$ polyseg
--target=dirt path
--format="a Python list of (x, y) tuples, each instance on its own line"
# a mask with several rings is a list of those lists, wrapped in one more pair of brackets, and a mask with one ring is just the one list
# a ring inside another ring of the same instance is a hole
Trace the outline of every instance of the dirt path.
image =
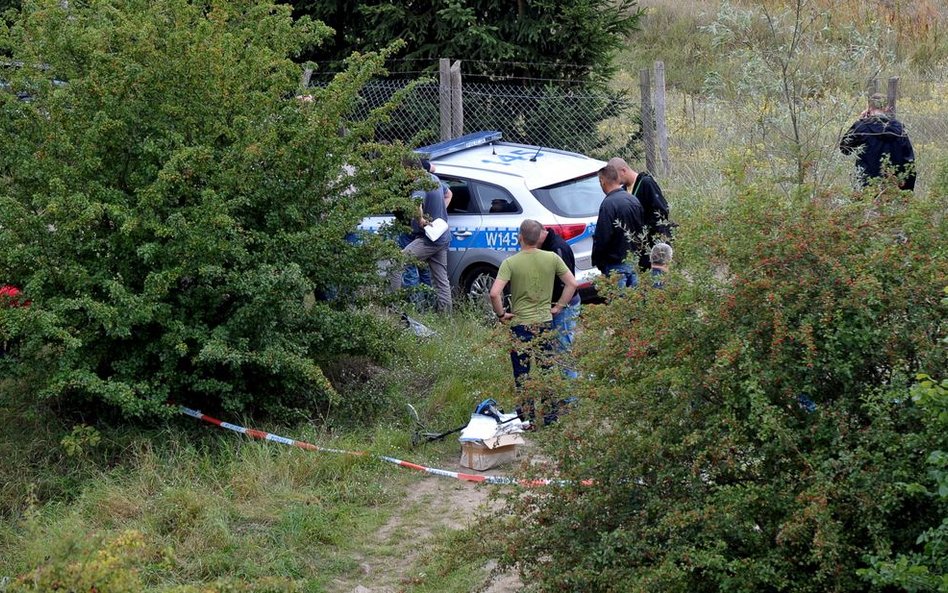
[[(461, 529), (470, 526), (485, 508), (492, 487), (431, 475), (420, 474), (412, 477), (401, 505), (388, 522), (374, 533), (365, 549), (365, 557), (359, 558), (361, 573), (359, 579), (336, 582), (330, 590), (334, 593), (400, 593), (406, 589), (405, 583), (420, 575), (413, 574), (421, 556), (429, 547), (434, 537), (447, 529)], [(513, 593), (521, 589), (520, 581), (515, 574), (503, 574), (493, 580), (484, 593)], [(442, 463), (438, 467), (448, 470), (487, 475), (504, 475), (504, 467), (484, 472), (476, 472), (459, 466), (457, 457), (452, 462)], [(494, 566), (484, 566), (485, 578)]]

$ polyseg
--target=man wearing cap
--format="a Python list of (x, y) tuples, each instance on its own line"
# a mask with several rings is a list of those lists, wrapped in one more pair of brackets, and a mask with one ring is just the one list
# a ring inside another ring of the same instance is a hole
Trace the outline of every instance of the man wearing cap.
[[(446, 223), (448, 218), (443, 188), (440, 181), (434, 174), (427, 172), (426, 174), (434, 188), (427, 190), (415, 190), (411, 197), (421, 202), (411, 221), (412, 240), (402, 251), (403, 255), (427, 263), (433, 282), (437, 297), (437, 309), (442, 312), (451, 312), (452, 306), (451, 290), (447, 272), (447, 253), (450, 242), (450, 232), (445, 231), (433, 240), (425, 234), (425, 228), (438, 218)], [(393, 267), (389, 272), (389, 282), (392, 290), (397, 291), (402, 287), (404, 269)], [(408, 166), (420, 166), (427, 171), (429, 163), (416, 161)]]
[(868, 107), (852, 125), (842, 138), (839, 146), (841, 152), (846, 155), (857, 154), (856, 167), (857, 182), (862, 186), (866, 186), (871, 179), (884, 177), (891, 172), (896, 176), (900, 188), (906, 190), (914, 190), (916, 178), (914, 149), (904, 126), (886, 110), (887, 100), (883, 94), (875, 93), (869, 97)]
[[(402, 288), (413, 289), (421, 285), (432, 287), (431, 271), (426, 267), (420, 267), (414, 264), (407, 264), (404, 270), (402, 282)], [(397, 241), (400, 248), (404, 249), (415, 237), (410, 233), (406, 232), (399, 234)], [(439, 180), (444, 196), (445, 208), (449, 207), (452, 197), (452, 191), (447, 184)], [(411, 299), (417, 306), (427, 305), (426, 293), (412, 292)], [(422, 168), (435, 177), (435, 165), (426, 159), (421, 159)], [(402, 215), (395, 215), (405, 224), (411, 224), (408, 219)]]

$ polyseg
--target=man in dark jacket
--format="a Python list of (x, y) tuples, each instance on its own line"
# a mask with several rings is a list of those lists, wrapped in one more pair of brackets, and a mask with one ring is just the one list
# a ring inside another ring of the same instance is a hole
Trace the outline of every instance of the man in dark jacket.
[(622, 158), (614, 157), (607, 162), (618, 170), (620, 182), (626, 190), (640, 202), (643, 210), (643, 217), (646, 233), (639, 256), (639, 266), (642, 271), (647, 271), (650, 267), (649, 253), (652, 246), (659, 242), (664, 242), (670, 240), (672, 227), (669, 217), (669, 205), (663, 193), (656, 180), (648, 172), (638, 172), (631, 168)]
[(643, 210), (638, 200), (622, 188), (617, 168), (607, 165), (598, 172), (600, 185), (606, 196), (600, 206), (594, 235), (591, 258), (593, 263), (604, 275), (617, 274), (620, 287), (637, 287), (637, 276), (632, 264), (625, 261), (629, 253), (638, 254), (644, 233)]
[(842, 153), (848, 155), (857, 154), (856, 169), (857, 179), (860, 185), (865, 186), (871, 179), (884, 177), (890, 172), (896, 175), (900, 189), (914, 190), (916, 177), (915, 168), (915, 157), (912, 144), (902, 123), (886, 112), (886, 97), (877, 93), (870, 96), (868, 107), (842, 137), (839, 147)]

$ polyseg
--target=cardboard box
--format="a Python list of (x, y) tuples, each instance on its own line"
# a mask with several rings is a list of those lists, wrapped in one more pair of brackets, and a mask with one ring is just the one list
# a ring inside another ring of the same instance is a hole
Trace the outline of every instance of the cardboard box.
[(461, 441), (461, 453), (460, 466), (479, 471), (486, 470), (516, 460), (519, 454), (519, 445), (525, 444), (520, 434), (507, 434), (479, 441)]

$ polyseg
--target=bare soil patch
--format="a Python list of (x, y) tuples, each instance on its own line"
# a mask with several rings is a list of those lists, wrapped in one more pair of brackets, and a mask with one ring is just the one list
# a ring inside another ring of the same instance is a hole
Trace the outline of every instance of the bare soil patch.
[[(334, 593), (399, 593), (407, 589), (406, 583), (419, 576), (413, 573), (423, 552), (427, 550), (438, 533), (470, 527), (486, 509), (491, 489), (497, 487), (420, 473), (410, 481), (401, 504), (388, 522), (380, 527), (370, 538), (362, 557), (358, 558), (361, 575), (355, 579), (337, 581), (330, 590)], [(516, 574), (503, 574), (493, 579), (486, 593), (514, 593), (522, 588)], [(504, 475), (508, 467), (502, 467), (483, 472), (479, 472), (459, 467), (459, 455), (449, 463), (442, 463), (439, 467), (446, 470), (485, 475)], [(484, 568), (485, 579), (493, 567), (492, 563)]]

